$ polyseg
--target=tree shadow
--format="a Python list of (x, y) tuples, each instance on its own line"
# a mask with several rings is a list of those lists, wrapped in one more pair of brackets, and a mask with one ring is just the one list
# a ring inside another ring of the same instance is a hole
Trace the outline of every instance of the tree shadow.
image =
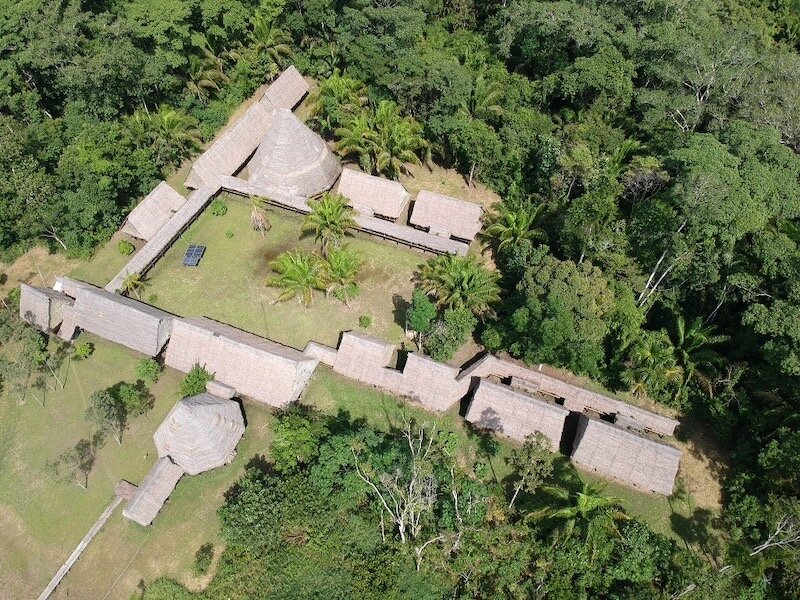
[(393, 306), (393, 316), (395, 324), (406, 329), (406, 324), (407, 312), (411, 305), (412, 304), (399, 294), (393, 294), (392, 298)]
[(699, 550), (711, 563), (716, 563), (722, 551), (720, 540), (713, 534), (714, 530), (721, 527), (720, 519), (707, 509), (699, 508), (693, 510), (690, 516), (685, 516), (673, 511), (669, 518), (673, 529), (681, 538), (688, 549)]

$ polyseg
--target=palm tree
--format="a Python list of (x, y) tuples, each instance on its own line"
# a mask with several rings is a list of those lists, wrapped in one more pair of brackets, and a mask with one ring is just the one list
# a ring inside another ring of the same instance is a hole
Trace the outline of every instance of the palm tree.
[(500, 300), (499, 275), (486, 269), (471, 256), (467, 257), (451, 255), (444, 255), (432, 259), (422, 265), (418, 277), (421, 289), (435, 297), (439, 306), (447, 308), (467, 308), (477, 316), (483, 316), (491, 312), (491, 304)]
[(157, 157), (163, 161), (175, 161), (190, 155), (193, 150), (199, 148), (201, 141), (201, 135), (197, 127), (198, 123), (195, 119), (181, 110), (162, 105), (157, 113), (150, 115), (150, 131), (152, 142), (151, 146), (156, 150)]
[(503, 90), (501, 84), (496, 81), (487, 81), (484, 74), (480, 73), (476, 78), (468, 99), (462, 102), (458, 112), (464, 117), (478, 119), (485, 121), (490, 121), (504, 113), (500, 103), (503, 97)]
[(312, 210), (306, 217), (302, 226), (302, 231), (313, 231), (315, 235), (315, 241), (321, 242), (321, 250), (323, 257), (327, 257), (330, 247), (338, 249), (348, 229), (356, 227), (354, 218), (355, 212), (347, 206), (346, 200), (341, 194), (325, 192), (318, 201), (310, 201), (309, 204)]
[(683, 377), (683, 370), (676, 360), (675, 351), (665, 331), (643, 331), (636, 341), (631, 345), (628, 362), (626, 362), (627, 370), (622, 373), (621, 378), (633, 394), (641, 396), (649, 395), (656, 398), (665, 396), (668, 389), (674, 386), (680, 387)]
[(425, 161), (430, 163), (430, 146), (421, 135), (422, 127), (413, 117), (401, 117), (397, 104), (391, 101), (381, 101), (375, 110), (373, 118), (373, 127), (375, 134), (374, 157), (374, 167), (378, 174), (384, 174), (395, 180), (401, 172), (409, 173), (405, 163), (421, 164), (420, 153), (424, 155)]
[(219, 91), (219, 84), (228, 81), (228, 77), (223, 73), (221, 63), (207, 48), (205, 51), (206, 55), (202, 57), (194, 55), (189, 55), (186, 89), (200, 100), (207, 98), (211, 89)]
[(338, 139), (336, 146), (337, 153), (344, 158), (355, 155), (362, 170), (372, 174), (374, 165), (374, 149), (376, 142), (376, 136), (373, 130), (368, 112), (361, 112), (348, 119), (344, 125), (334, 131)]
[(309, 104), (313, 119), (324, 134), (341, 127), (348, 119), (362, 113), (368, 101), (368, 97), (366, 89), (360, 81), (342, 76), (337, 72), (321, 83), (319, 89), (310, 100)]
[(681, 386), (676, 394), (676, 398), (683, 390), (690, 380), (695, 379), (710, 396), (713, 392), (712, 385), (712, 378), (703, 371), (707, 368), (713, 368), (720, 364), (721, 357), (711, 346), (719, 344), (728, 340), (730, 336), (714, 334), (715, 326), (705, 326), (700, 318), (695, 319), (687, 329), (683, 316), (677, 315), (673, 342), (677, 362), (683, 370), (684, 378)]
[(506, 202), (501, 202), (494, 206), (495, 212), (487, 216), (487, 226), (484, 232), (484, 237), (492, 238), (498, 241), (497, 250), (501, 251), (509, 247), (514, 247), (524, 240), (532, 242), (546, 242), (548, 234), (542, 229), (535, 226), (545, 209), (545, 203), (534, 206), (530, 204), (511, 205)]
[(255, 196), (251, 196), (251, 210), (250, 219), (251, 227), (260, 233), (262, 237), (265, 237), (266, 232), (270, 230), (272, 226), (267, 216), (264, 200)]
[(250, 36), (253, 43), (252, 48), (256, 55), (268, 61), (268, 70), (272, 73), (277, 73), (284, 58), (289, 57), (293, 54), (291, 47), (292, 40), (290, 35), (284, 30), (277, 26), (274, 19), (261, 12), (257, 12), (251, 20), (252, 28)]
[(323, 276), (327, 294), (331, 294), (340, 299), (348, 306), (351, 299), (355, 298), (359, 291), (357, 283), (357, 276), (363, 263), (355, 253), (345, 248), (331, 250), (323, 267)]
[(142, 274), (135, 272), (127, 274), (121, 284), (120, 292), (127, 295), (134, 294), (138, 300), (140, 298), (140, 293), (147, 285), (147, 279)]
[(323, 289), (322, 264), (318, 257), (312, 253), (301, 251), (293, 252), (289, 251), (282, 254), (270, 263), (270, 268), (279, 275), (268, 278), (266, 282), (268, 286), (283, 288), (282, 292), (274, 302), (278, 302), (296, 298), (305, 306), (310, 306), (313, 302), (313, 289)]

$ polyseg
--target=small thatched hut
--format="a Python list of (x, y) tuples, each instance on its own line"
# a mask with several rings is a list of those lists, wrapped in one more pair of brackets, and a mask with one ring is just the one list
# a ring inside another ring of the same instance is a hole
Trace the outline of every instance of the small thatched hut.
[(289, 109), (277, 109), (272, 113), (268, 127), (258, 148), (248, 164), (250, 180), (266, 189), (270, 198), (309, 198), (330, 189), (341, 172), (341, 166), (323, 139), (306, 126)]
[(220, 398), (209, 393), (205, 393), (180, 400), (171, 410), (154, 434), (154, 441), (160, 458), (168, 457), (191, 476), (229, 463), (235, 457), (235, 449), (244, 432), (245, 427), (241, 409), (238, 403), (232, 400)]
[(456, 388), (456, 379), (459, 369), (416, 353), (411, 353), (407, 355), (403, 371), (404, 394), (423, 405), (427, 410), (445, 411), (452, 407), (460, 398)]
[(403, 214), (409, 199), (410, 195), (399, 182), (371, 175), (351, 169), (344, 168), (337, 186), (337, 191), (347, 199), (352, 207), (360, 214), (370, 216), (374, 215), (395, 221)]
[(159, 459), (147, 474), (128, 502), (123, 511), (123, 516), (144, 526), (150, 525), (174, 489), (184, 472), (182, 468), (171, 461), (167, 456)]
[(169, 338), (173, 320), (173, 315), (142, 302), (103, 290), (82, 282), (62, 278), (60, 282), (65, 282), (65, 289), (71, 289), (76, 296), (72, 312), (72, 323), (79, 328), (152, 357), (158, 355)]
[(355, 380), (382, 388), (394, 393), (402, 393), (402, 373), (387, 366), (392, 360), (395, 350), (394, 345), (362, 333), (351, 331), (343, 333), (333, 367), (334, 371)]
[(73, 303), (72, 298), (48, 288), (30, 286), (26, 284), (21, 284), (20, 305), (20, 317), (25, 321), (44, 332), (49, 333), (55, 331), (61, 324), (64, 318), (65, 309), (69, 310)]
[(123, 226), (122, 231), (138, 239), (149, 241), (161, 227), (165, 225), (176, 211), (185, 203), (186, 199), (163, 180), (130, 212)]
[(296, 68), (292, 65), (282, 72), (280, 76), (271, 83), (260, 102), (265, 108), (274, 109), (287, 109), (291, 110), (295, 108), (309, 91), (309, 85)]
[(429, 233), (447, 238), (452, 237), (469, 242), (473, 240), (481, 228), (481, 221), (483, 210), (480, 205), (422, 189), (416, 198), (409, 221), (412, 225), (428, 229)]
[(483, 379), (476, 388), (465, 418), (476, 427), (496, 432), (521, 442), (529, 435), (537, 431), (542, 432), (551, 441), (553, 451), (559, 450), (565, 422), (569, 412), (560, 406), (550, 403), (543, 397), (538, 398), (518, 392), (505, 385), (499, 384)]
[(215, 376), (216, 380), (255, 400), (277, 407), (282, 407), (296, 400), (307, 384), (318, 362), (299, 351), (224, 324), (202, 317), (175, 320), (170, 341), (166, 351), (165, 361), (168, 366), (187, 373), (195, 364), (199, 364)]
[(622, 429), (609, 423), (582, 415), (579, 422), (572, 457), (575, 463), (608, 477), (647, 491), (668, 495), (672, 494), (682, 452), (672, 446), (654, 441)]

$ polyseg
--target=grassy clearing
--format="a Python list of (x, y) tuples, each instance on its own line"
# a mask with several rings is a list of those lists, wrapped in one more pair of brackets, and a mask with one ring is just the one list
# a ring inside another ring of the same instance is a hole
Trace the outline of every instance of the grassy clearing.
[[(272, 228), (264, 237), (251, 229), (249, 222), (250, 205), (237, 197), (223, 196), (229, 211), (219, 218), (206, 210), (149, 273), (149, 284), (142, 294), (143, 298), (161, 308), (185, 316), (207, 316), (300, 349), (311, 339), (336, 347), (341, 330), (358, 329), (358, 317), (365, 314), (372, 317), (371, 333), (392, 342), (399, 343), (405, 339), (401, 323), (413, 289), (412, 274), (426, 257), (412, 251), (360, 237), (348, 238), (348, 243), (365, 261), (361, 276), (361, 295), (347, 306), (333, 298), (325, 298), (324, 292), (315, 292), (313, 307), (307, 308), (294, 301), (273, 304), (280, 291), (265, 285), (265, 279), (273, 273), (267, 264), (283, 251), (302, 248), (311, 250), (316, 248), (312, 237), (301, 237), (301, 217), (275, 209), (268, 212)], [(206, 253), (198, 268), (183, 267), (182, 259), (188, 244), (207, 245)]]
[(129, 237), (124, 234), (116, 233), (111, 239), (98, 249), (90, 261), (76, 268), (70, 273), (71, 277), (102, 287), (115, 277), (131, 259), (133, 255), (123, 255), (118, 251), (118, 242), (123, 239), (132, 243), (137, 250), (143, 246), (144, 242)]

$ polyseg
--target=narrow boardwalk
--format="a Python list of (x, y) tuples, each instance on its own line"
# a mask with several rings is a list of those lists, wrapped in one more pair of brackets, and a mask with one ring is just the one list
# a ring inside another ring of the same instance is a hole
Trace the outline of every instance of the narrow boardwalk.
[(113, 501), (109, 505), (90, 529), (87, 533), (38, 598), (38, 600), (45, 600), (50, 596), (78, 559), (87, 546), (100, 530), (110, 517), (117, 506), (122, 502), (123, 498), (116, 495)]

